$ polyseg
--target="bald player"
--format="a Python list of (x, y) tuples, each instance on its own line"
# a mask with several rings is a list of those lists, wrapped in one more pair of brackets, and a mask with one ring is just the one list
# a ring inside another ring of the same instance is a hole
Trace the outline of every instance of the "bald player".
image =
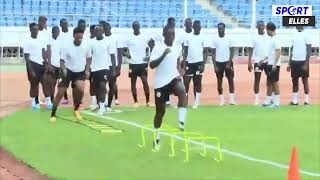
[(178, 104), (179, 112), (178, 116), (179, 122), (179, 128), (183, 131), (185, 126), (185, 122), (187, 109), (187, 100), (185, 88), (180, 76), (183, 76), (184, 73), (182, 68), (180, 60), (182, 52), (181, 45), (174, 43), (175, 36), (175, 32), (173, 27), (166, 26), (163, 30), (164, 41), (156, 44), (151, 54), (150, 60), (150, 67), (156, 70), (155, 79), (154, 92), (155, 90), (155, 97), (156, 113), (154, 119), (154, 126), (155, 130), (156, 138), (154, 142), (154, 151), (158, 151), (160, 148), (160, 138), (159, 129), (161, 126), (163, 118), (166, 108), (166, 98), (169, 94), (173, 94), (178, 96)]
[(209, 46), (205, 38), (206, 37), (201, 34), (200, 35), (201, 28), (201, 24), (199, 20), (195, 20), (193, 24), (194, 33), (183, 43), (184, 49), (184, 54), (183, 58), (185, 63), (181, 63), (186, 65), (186, 73), (184, 76), (184, 83), (187, 95), (188, 94), (190, 81), (193, 80), (194, 90), (195, 101), (193, 105), (193, 109), (197, 109), (200, 103), (200, 100), (202, 88), (202, 77), (207, 59), (208, 53), (208, 48)]
[(311, 39), (305, 31), (303, 26), (296, 26), (297, 31), (294, 35), (292, 40), (292, 44), (289, 63), (287, 69), (289, 73), (291, 70), (292, 86), (292, 100), (290, 104), (291, 105), (298, 105), (299, 99), (299, 78), (301, 77), (304, 88), (304, 105), (310, 105), (309, 96), (309, 80), (308, 82), (309, 74), (309, 61), (311, 53)]
[[(251, 46), (249, 49), (248, 72), (254, 71), (254, 85), (255, 101), (254, 103), (256, 106), (260, 104), (260, 97), (259, 93), (260, 87), (260, 81), (262, 72), (266, 70), (267, 65), (268, 47), (268, 42), (270, 38), (265, 32), (265, 26), (264, 22), (260, 20), (259, 22), (258, 20), (256, 27), (258, 31), (258, 34), (253, 36), (252, 40), (251, 41)], [(255, 61), (254, 63), (254, 67), (252, 67), (252, 57), (254, 57)]]
[(127, 51), (126, 55), (129, 60), (129, 77), (131, 80), (131, 90), (134, 101), (134, 106), (137, 107), (139, 106), (137, 96), (136, 81), (139, 76), (142, 82), (146, 100), (146, 107), (150, 106), (150, 93), (148, 81), (148, 70), (149, 52), (150, 52), (148, 44), (148, 40), (149, 38), (142, 34), (141, 35), (140, 29), (140, 25), (138, 21), (134, 21), (132, 24), (133, 34), (128, 36), (128, 38), (125, 43), (126, 48), (127, 46)]

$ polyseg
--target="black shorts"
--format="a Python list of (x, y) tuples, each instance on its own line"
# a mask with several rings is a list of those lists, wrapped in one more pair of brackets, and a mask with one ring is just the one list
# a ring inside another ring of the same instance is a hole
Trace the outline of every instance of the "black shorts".
[(178, 78), (175, 78), (168, 84), (160, 88), (154, 89), (155, 99), (155, 103), (157, 104), (161, 103), (165, 103), (166, 102), (169, 95), (172, 94), (177, 83), (182, 83), (182, 81), (180, 77), (176, 77)]
[(274, 71), (272, 71), (272, 65), (267, 65), (266, 71), (267, 75), (267, 80), (271, 82), (277, 82), (279, 81), (280, 67), (281, 66), (277, 66), (276, 70)]
[(260, 73), (264, 71), (266, 72), (267, 64), (268, 63), (263, 63), (259, 66), (258, 62), (257, 64), (256, 62), (254, 65), (254, 72), (256, 73)]
[(140, 76), (147, 76), (148, 68), (148, 64), (146, 63), (142, 63), (144, 64), (129, 64), (129, 76), (130, 78)]
[(203, 62), (189, 63), (187, 61), (186, 71), (185, 75), (188, 76), (202, 75), (203, 72), (201, 72), (201, 68), (203, 64)]
[(93, 83), (95, 87), (99, 87), (100, 82), (104, 82), (107, 83), (108, 79), (109, 70), (103, 69), (105, 70), (94, 71), (96, 72), (91, 72), (92, 83)]
[(217, 71), (216, 74), (217, 78), (223, 78), (224, 75), (224, 73), (227, 78), (232, 78), (234, 77), (234, 73), (233, 62), (231, 62), (231, 65), (229, 69), (226, 68), (226, 66), (228, 62), (216, 62), (216, 65), (218, 69), (218, 73)]
[[(309, 76), (309, 68), (306, 70), (305, 71), (302, 67), (304, 66), (305, 62), (306, 61), (291, 61), (291, 65), (290, 63), (291, 69), (291, 77), (293, 78), (297, 78), (301, 77), (304, 78), (308, 78)], [(309, 64), (308, 65), (309, 67)]]
[(82, 80), (84, 81), (85, 79), (85, 71), (79, 72), (73, 72), (68, 69), (67, 68), (67, 73), (66, 77), (60, 77), (58, 87), (63, 87), (68, 88), (70, 84), (71, 81), (72, 83), (71, 87), (74, 88), (75, 86), (75, 81)]
[(30, 64), (32, 69), (35, 74), (35, 77), (32, 77), (31, 73), (30, 75), (30, 70), (28, 66), (27, 64), (27, 70), (28, 80), (32, 83), (39, 83), (41, 80), (44, 73), (44, 65), (41, 65), (37, 63), (30, 61)]

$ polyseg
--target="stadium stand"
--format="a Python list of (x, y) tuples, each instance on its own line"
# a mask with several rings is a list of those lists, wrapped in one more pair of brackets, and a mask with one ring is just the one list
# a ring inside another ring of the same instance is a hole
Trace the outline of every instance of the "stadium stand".
[[(294, 4), (313, 5), (313, 13), (315, 17), (316, 15), (316, 22), (320, 22), (320, 10), (319, 1), (317, 0), (303, 0), (298, 2), (295, 0), (280, 0), (282, 1), (274, 0), (258, 0), (256, 4), (256, 9), (257, 17), (262, 20), (266, 22), (271, 21), (277, 24), (278, 27), (281, 27), (281, 17), (273, 17), (271, 16), (272, 12), (272, 4), (283, 5)], [(219, 7), (220, 10), (224, 11), (225, 14), (228, 15), (232, 16), (237, 19), (238, 23), (241, 25), (249, 27), (251, 23), (252, 10), (251, 5), (251, 0), (210, 0), (211, 5), (215, 5)], [(320, 24), (318, 23), (315, 28), (319, 28)]]
[[(79, 18), (87, 19), (89, 23), (95, 23), (101, 19), (107, 19), (114, 27), (125, 28), (130, 27), (133, 20), (140, 20), (143, 28), (157, 28), (162, 27), (166, 19), (165, 17), (171, 16), (177, 18), (177, 27), (183, 27), (184, 11), (184, 1), (180, 0), (142, 0), (138, 1), (116, 0), (0, 0), (0, 10), (1, 14), (0, 21), (0, 26), (25, 26), (32, 21), (35, 21), (37, 17), (34, 15), (47, 15), (49, 26), (57, 25), (60, 18), (67, 16), (73, 27)], [(238, 23), (240, 27), (249, 27), (251, 23), (252, 10), (250, 0), (201, 0), (204, 1), (209, 1), (211, 6), (215, 6), (226, 15), (230, 16)], [(197, 0), (188, 0), (188, 15), (194, 19), (201, 19), (202, 23), (205, 28), (211, 28), (216, 26), (220, 19), (213, 14), (208, 8), (200, 5)], [(279, 1), (271, 0), (259, 0), (257, 3), (257, 17), (266, 21), (274, 21), (280, 28), (281, 22), (281, 18), (271, 16), (272, 4), (296, 4), (296, 1), (290, 0), (283, 0)], [(320, 7), (317, 0), (302, 0), (298, 4), (306, 4), (315, 5), (313, 10), (316, 17), (316, 21), (320, 22)], [(318, 22), (316, 28), (320, 28), (320, 24)], [(227, 24), (227, 27), (232, 27), (232, 24)]]
[[(99, 20), (107, 20), (115, 29), (112, 31), (119, 34), (125, 34), (131, 31), (131, 23), (135, 20), (139, 20), (141, 27), (151, 34), (157, 31), (166, 24), (167, 19), (170, 15), (176, 19), (176, 26), (181, 32), (185, 16), (200, 20), (203, 28), (202, 32), (206, 34), (210, 37), (214, 35), (216, 26), (220, 22), (225, 22), (228, 29), (227, 33), (231, 34), (235, 45), (239, 51), (238, 56), (246, 56), (250, 37), (250, 30), (252, 11), (251, 4), (251, 0), (189, 0), (185, 1), (181, 0), (141, 0), (137, 1), (131, 0), (0, 0), (0, 54), (1, 62), (4, 62), (4, 58), (10, 58), (8, 62), (13, 62), (13, 57), (22, 57), (21, 45), (22, 41), (29, 33), (27, 28), (29, 23), (33, 22), (37, 22), (39, 15), (45, 15), (48, 19), (47, 23), (48, 27), (59, 25), (59, 20), (63, 18), (67, 19), (70, 27), (75, 27), (80, 18), (85, 19), (89, 25), (98, 23)], [(313, 5), (313, 15), (316, 16), (316, 27), (310, 29), (310, 33), (315, 37), (312, 44), (312, 56), (319, 56), (319, 52), (320, 42), (317, 40), (320, 35), (319, 29), (320, 27), (320, 9), (319, 0), (302, 0), (298, 2), (293, 0), (258, 0), (256, 4), (256, 20), (261, 19), (266, 22), (271, 21), (275, 22), (277, 26), (281, 28), (279, 32), (283, 40), (282, 45), (284, 49), (283, 55), (288, 54), (290, 43), (289, 39), (294, 30), (293, 28), (283, 28), (281, 26), (281, 17), (275, 17), (271, 16), (272, 4), (306, 4)]]
[[(149, 28), (157, 28), (162, 27), (168, 16), (176, 17), (177, 21), (177, 27), (183, 27), (184, 11), (184, 2), (179, 0), (171, 0), (167, 1), (155, 0), (150, 1), (148, 0), (136, 1), (116, 0), (1, 0), (0, 9), (1, 13), (0, 26), (25, 26), (30, 22), (36, 20), (36, 15), (47, 15), (49, 26), (57, 25), (59, 19), (66, 16), (66, 14), (73, 27), (75, 25), (77, 20), (81, 18), (87, 19), (91, 23), (96, 23), (101, 19), (107, 19), (113, 26), (122, 28), (131, 27), (131, 22), (136, 19), (142, 22), (141, 23), (142, 27)], [(203, 19), (204, 22), (208, 22), (206, 27), (212, 27), (217, 23), (219, 19), (214, 17), (208, 10), (205, 10), (193, 0), (188, 2), (189, 4), (188, 14), (193, 17), (199, 19)]]

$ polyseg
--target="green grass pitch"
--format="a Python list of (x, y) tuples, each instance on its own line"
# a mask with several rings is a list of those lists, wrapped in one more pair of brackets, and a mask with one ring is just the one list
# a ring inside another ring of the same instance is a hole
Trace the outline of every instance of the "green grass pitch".
[[(254, 179), (286, 179), (288, 170), (261, 163), (251, 161), (223, 153), (224, 160), (219, 163), (213, 160), (211, 152), (207, 158), (199, 155), (200, 150), (194, 150), (190, 152), (190, 162), (184, 162), (183, 142), (176, 141), (176, 156), (172, 158), (168, 156), (170, 151), (169, 138), (161, 136), (161, 152), (152, 152), (152, 133), (146, 133), (147, 148), (140, 148), (136, 145), (141, 142), (140, 129), (136, 127), (115, 122), (89, 115), (83, 114), (87, 119), (110, 125), (115, 128), (125, 130), (121, 133), (102, 133), (85, 126), (70, 121), (59, 119), (54, 123), (49, 122), (49, 112), (44, 110), (36, 113), (28, 109), (14, 113), (0, 122), (0, 145), (12, 153), (17, 158), (25, 162), (53, 179), (185, 179), (239, 179), (243, 180)], [(260, 107), (246, 106), (223, 107), (211, 106), (203, 106), (196, 110), (189, 109), (187, 115), (186, 130), (201, 133), (205, 135), (219, 137), (222, 143), (222, 148), (253, 157), (287, 165), (289, 164), (293, 145), (297, 145), (300, 169), (320, 174), (320, 117), (319, 104), (308, 107), (295, 107), (283, 106), (279, 109), (265, 109)], [(122, 113), (107, 115), (110, 117), (144, 125), (153, 123), (154, 108), (121, 108)], [(172, 126), (177, 126), (177, 109), (168, 108), (163, 122)], [(72, 109), (59, 109), (58, 116), (73, 120)], [(320, 179), (320, 177), (301, 174), (303, 179)]]

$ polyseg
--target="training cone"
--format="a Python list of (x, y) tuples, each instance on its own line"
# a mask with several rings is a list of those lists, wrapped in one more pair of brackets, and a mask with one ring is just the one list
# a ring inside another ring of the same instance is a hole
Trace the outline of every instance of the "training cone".
[(298, 157), (297, 150), (296, 146), (294, 146), (292, 150), (292, 155), (289, 169), (288, 174), (288, 180), (300, 180), (299, 167)]

